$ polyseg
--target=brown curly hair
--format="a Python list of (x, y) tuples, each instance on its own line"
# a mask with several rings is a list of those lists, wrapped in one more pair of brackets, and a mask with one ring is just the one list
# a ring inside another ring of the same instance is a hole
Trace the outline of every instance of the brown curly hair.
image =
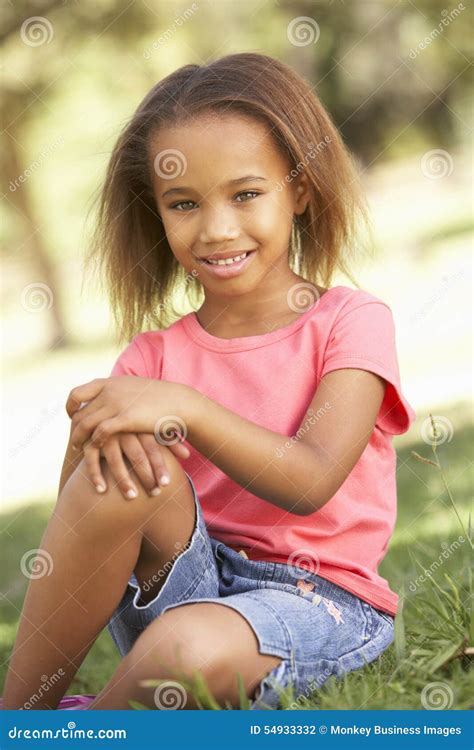
[(200, 279), (189, 276), (172, 253), (156, 205), (152, 187), (150, 141), (160, 128), (182, 124), (199, 114), (220, 112), (246, 114), (268, 125), (276, 145), (288, 159), (294, 176), (304, 170), (309, 182), (311, 198), (304, 213), (294, 219), (288, 258), (291, 269), (309, 282), (329, 286), (335, 270), (342, 271), (356, 286), (348, 262), (356, 255), (356, 244), (362, 227), (371, 233), (367, 207), (353, 160), (329, 115), (306, 80), (281, 61), (258, 53), (239, 53), (225, 56), (206, 65), (186, 64), (156, 84), (145, 97), (121, 133), (112, 152), (99, 200), (96, 229), (86, 263), (97, 261), (99, 279), (105, 280), (120, 343), (127, 342), (146, 327), (153, 329), (166, 327), (183, 314), (177, 307), (179, 292), (195, 310), (204, 297)]

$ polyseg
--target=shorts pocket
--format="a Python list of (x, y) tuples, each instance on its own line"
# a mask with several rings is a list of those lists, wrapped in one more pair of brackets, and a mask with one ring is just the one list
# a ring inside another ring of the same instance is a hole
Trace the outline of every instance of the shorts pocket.
[(373, 609), (374, 616), (374, 620), (378, 621), (379, 624), (383, 627), (389, 626), (393, 631), (394, 627), (394, 617), (388, 613), (374, 608)]

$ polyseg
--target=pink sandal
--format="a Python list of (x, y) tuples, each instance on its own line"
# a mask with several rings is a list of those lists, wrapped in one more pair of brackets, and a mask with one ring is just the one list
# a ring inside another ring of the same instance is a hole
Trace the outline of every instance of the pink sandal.
[[(57, 710), (86, 710), (89, 706), (96, 696), (94, 695), (69, 695), (62, 698), (57, 706)], [(2, 709), (3, 700), (0, 697), (0, 709)]]

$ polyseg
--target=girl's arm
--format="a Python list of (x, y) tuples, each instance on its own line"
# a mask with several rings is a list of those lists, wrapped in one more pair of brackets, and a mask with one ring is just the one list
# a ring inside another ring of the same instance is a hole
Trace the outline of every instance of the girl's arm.
[(342, 369), (328, 373), (321, 381), (298, 431), (292, 438), (266, 429), (242, 417), (212, 400), (196, 392), (187, 424), (189, 442), (235, 482), (255, 495), (296, 515), (308, 515), (318, 510), (335, 494), (355, 465), (369, 441), (384, 396), (386, 381), (372, 372), (356, 369)]
[[(82, 446), (90, 437), (91, 445), (98, 448), (113, 434), (121, 431), (155, 433), (166, 444), (169, 424), (180, 430), (185, 429), (187, 441), (238, 484), (264, 500), (297, 515), (309, 515), (322, 507), (335, 494), (357, 462), (371, 437), (384, 396), (386, 381), (371, 371), (348, 368), (329, 372), (322, 379), (295, 436), (287, 436), (267, 429), (233, 412), (187, 385), (130, 376), (97, 379), (72, 390), (65, 406), (73, 422), (73, 441)], [(83, 409), (76, 408), (80, 402), (89, 402)]]

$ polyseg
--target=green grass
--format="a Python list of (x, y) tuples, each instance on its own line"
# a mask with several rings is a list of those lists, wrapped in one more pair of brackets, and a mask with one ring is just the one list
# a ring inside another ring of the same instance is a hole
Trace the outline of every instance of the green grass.
[[(401, 596), (401, 611), (397, 618), (395, 643), (375, 662), (337, 681), (331, 679), (315, 693), (305, 696), (294, 695), (291, 686), (282, 692), (281, 703), (283, 709), (423, 709), (422, 694), (429, 706), (459, 709), (472, 708), (472, 676), (469, 671), (474, 646), (472, 559), (470, 515), (470, 500), (472, 493), (472, 462), (473, 426), (464, 423), (467, 406), (460, 405), (459, 409), (442, 412), (450, 421), (454, 429), (452, 438), (433, 447), (420, 439), (397, 438), (398, 469), (397, 474), (399, 505), (397, 524), (388, 553), (379, 570)], [(9, 655), (13, 645), (27, 582), (20, 570), (20, 560), (25, 551), (38, 546), (53, 506), (51, 501), (13, 510), (2, 515), (2, 563), (0, 567), (0, 685), (4, 683)], [(105, 629), (96, 641), (70, 687), (68, 693), (98, 693), (111, 676), (121, 659), (108, 633)], [(201, 679), (188, 685), (203, 708), (219, 708)], [(413, 451), (438, 465), (427, 463), (414, 456)], [(419, 576), (428, 570), (432, 573), (423, 580)], [(417, 426), (422, 424), (424, 415), (418, 415)], [(248, 706), (242, 693), (241, 708)]]

